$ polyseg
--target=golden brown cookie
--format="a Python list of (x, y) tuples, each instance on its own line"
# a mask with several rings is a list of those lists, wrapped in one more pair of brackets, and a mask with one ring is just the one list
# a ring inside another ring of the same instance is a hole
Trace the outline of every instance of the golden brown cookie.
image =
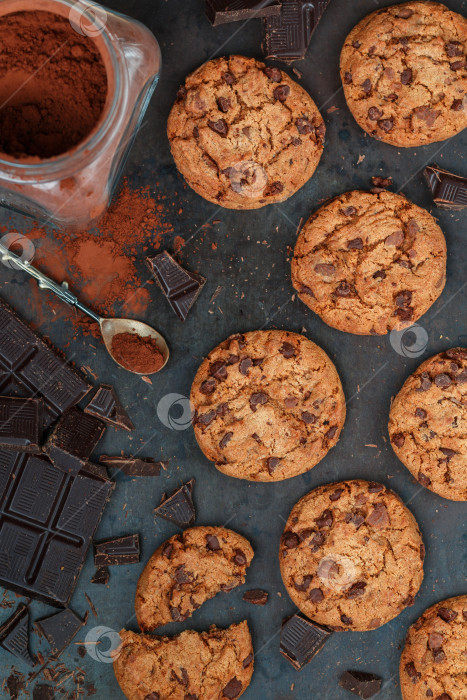
[(412, 605), (423, 578), (424, 545), (415, 519), (396, 494), (379, 483), (356, 480), (351, 480), (319, 487), (302, 498), (294, 507), (287, 522), (280, 546), (280, 567), (285, 586), (294, 603), (311, 619), (335, 629), (364, 631), (374, 629), (396, 617), (405, 607)]
[(453, 348), (426, 360), (406, 381), (391, 406), (389, 425), (389, 433), (392, 447), (399, 458), (421, 484), (443, 497), (458, 501), (467, 501), (467, 349)]
[(409, 630), (400, 663), (400, 678), (403, 700), (465, 700), (467, 696), (467, 594), (440, 602), (429, 608)]
[(218, 527), (195, 527), (173, 536), (159, 547), (151, 557), (138, 582), (135, 601), (136, 618), (142, 631), (151, 631), (157, 627), (173, 621), (184, 621), (205, 602), (221, 591), (227, 592), (244, 583), (247, 569), (253, 558), (253, 550), (248, 540), (229, 529)]
[(335, 366), (323, 350), (303, 336), (285, 331), (255, 331), (249, 333), (233, 335), (214, 349), (201, 364), (192, 386), (191, 399), (195, 412), (193, 423), (198, 444), (206, 456), (215, 463), (218, 469), (229, 476), (257, 481), (279, 481), (306, 472), (319, 462), (337, 442), (344, 423), (346, 411), (344, 394)]
[(393, 329), (400, 330), (410, 326), (425, 313), (439, 296), (444, 288), (446, 271), (446, 243), (442, 231), (429, 213), (407, 200), (404, 196), (385, 191), (376, 194), (362, 191), (352, 191), (337, 197), (323, 206), (309, 218), (299, 234), (292, 262), (292, 281), (299, 294), (300, 299), (332, 327), (355, 334), (385, 334)]
[(205, 199), (230, 209), (253, 209), (287, 199), (306, 183), (315, 171), (323, 150), (325, 126), (317, 107), (307, 92), (278, 68), (272, 68), (252, 58), (233, 56), (212, 60), (204, 64), (187, 78), (179, 93), (168, 120), (168, 136), (176, 165), (190, 186)]
[(120, 633), (121, 644), (115, 653), (114, 672), (121, 689), (128, 700), (215, 700), (233, 700), (241, 696), (250, 683), (253, 672), (253, 648), (247, 621), (223, 630), (212, 626), (208, 632), (200, 633), (188, 630), (173, 638), (139, 634), (124, 630)]
[(363, 19), (348, 35), (341, 54), (341, 74), (347, 103), (358, 124), (373, 137), (395, 146), (412, 147), (448, 139), (461, 132), (467, 125), (467, 19), (441, 4), (418, 0), (379, 9)]

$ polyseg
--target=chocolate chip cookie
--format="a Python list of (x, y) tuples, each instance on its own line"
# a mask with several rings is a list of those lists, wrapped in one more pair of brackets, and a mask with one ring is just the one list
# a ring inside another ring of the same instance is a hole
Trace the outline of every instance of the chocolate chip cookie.
[(353, 480), (319, 487), (302, 498), (294, 507), (287, 522), (280, 546), (280, 567), (285, 586), (294, 603), (311, 619), (339, 631), (355, 630), (360, 631), (375, 629), (394, 618), (406, 607), (412, 605), (423, 578), (424, 545), (415, 519), (396, 494), (379, 483)]
[(150, 631), (159, 626), (175, 621), (184, 621), (205, 602), (221, 591), (227, 592), (244, 583), (246, 571), (253, 557), (253, 550), (250, 544), (245, 538), (230, 530), (219, 527), (194, 527), (174, 536), (162, 544), (151, 557), (138, 582), (135, 601), (135, 607), (138, 624), (143, 631)]
[(284, 201), (305, 184), (314, 173), (323, 151), (325, 128), (323, 120), (315, 104), (308, 93), (279, 68), (272, 68), (252, 58), (232, 56), (209, 61), (189, 76), (179, 92), (168, 121), (168, 137), (177, 167), (190, 186), (205, 199), (227, 208), (236, 209), (254, 209), (276, 202)]
[(403, 700), (462, 700), (467, 697), (467, 594), (443, 601), (429, 608), (409, 630), (400, 663), (400, 678)]
[(201, 700), (205, 699), (220, 700), (233, 700), (241, 696), (250, 683), (253, 672), (253, 648), (247, 621), (223, 630), (212, 626), (208, 632), (199, 633), (189, 630), (173, 637), (138, 634), (124, 630), (120, 631), (121, 644), (116, 652), (113, 666), (116, 677), (122, 691), (128, 700)]
[(322, 349), (301, 335), (284, 331), (256, 331), (233, 335), (213, 350), (200, 366), (192, 386), (191, 399), (195, 412), (193, 421), (196, 438), (203, 452), (221, 472), (233, 477), (258, 481), (279, 481), (306, 472), (319, 462), (337, 442), (345, 420), (345, 400), (340, 380), (333, 363)]
[(467, 19), (441, 4), (418, 0), (379, 9), (363, 19), (348, 35), (341, 54), (341, 74), (347, 103), (358, 124), (373, 137), (390, 144), (402, 147), (413, 147), (449, 139), (467, 127)]
[(393, 330), (400, 330), (411, 325), (426, 312), (444, 289), (446, 270), (446, 243), (442, 231), (429, 213), (407, 200), (404, 196), (385, 191), (377, 193), (353, 191), (337, 197), (322, 207), (310, 217), (299, 234), (292, 263), (292, 280), (301, 300), (323, 319), (330, 326), (349, 333), (381, 335)]
[(453, 348), (426, 360), (406, 381), (394, 400), (390, 411), (389, 430), (391, 444), (397, 456), (421, 484), (443, 497), (458, 501), (467, 501), (467, 348)]

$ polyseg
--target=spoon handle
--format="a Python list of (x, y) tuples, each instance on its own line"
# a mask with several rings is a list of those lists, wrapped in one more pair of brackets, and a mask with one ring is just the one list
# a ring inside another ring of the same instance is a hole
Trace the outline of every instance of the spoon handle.
[(49, 278), (38, 270), (27, 261), (23, 260), (0, 243), (0, 257), (3, 262), (10, 261), (38, 281), (38, 286), (42, 289), (48, 289), (58, 296), (61, 300), (71, 305), (76, 307), (100, 324), (101, 317), (81, 303), (76, 296), (71, 293), (68, 288), (68, 284), (64, 282), (60, 285)]

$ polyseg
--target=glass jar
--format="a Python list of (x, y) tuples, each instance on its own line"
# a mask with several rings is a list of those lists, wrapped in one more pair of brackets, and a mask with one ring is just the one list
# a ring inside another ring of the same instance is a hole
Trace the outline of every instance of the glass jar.
[(74, 29), (94, 41), (102, 57), (106, 69), (108, 90), (104, 108), (97, 124), (88, 136), (71, 150), (52, 158), (23, 158), (19, 160), (0, 152), (0, 204), (20, 213), (32, 216), (40, 221), (68, 227), (84, 227), (105, 211), (111, 198), (159, 77), (161, 68), (161, 57), (159, 45), (153, 34), (141, 23), (87, 0), (1, 0), (0, 15), (28, 11), (48, 11), (67, 18)]

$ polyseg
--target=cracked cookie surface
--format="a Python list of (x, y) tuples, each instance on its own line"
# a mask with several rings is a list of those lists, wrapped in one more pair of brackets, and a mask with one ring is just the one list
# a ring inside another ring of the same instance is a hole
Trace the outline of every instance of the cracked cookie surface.
[(425, 700), (430, 697), (434, 700), (465, 700), (467, 696), (467, 595), (445, 600), (429, 608), (408, 631), (405, 647), (400, 660), (400, 678), (403, 700)]
[(410, 326), (428, 310), (444, 289), (446, 274), (446, 243), (443, 233), (432, 216), (426, 211), (407, 200), (404, 196), (385, 191), (376, 194), (362, 191), (352, 191), (337, 197), (323, 206), (308, 219), (298, 237), (292, 262), (292, 280), (301, 300), (323, 319), (325, 323), (340, 330), (356, 334), (385, 334), (393, 329), (400, 330)]
[(344, 423), (346, 410), (342, 386), (334, 364), (322, 349), (302, 335), (284, 331), (255, 331), (233, 335), (214, 349), (201, 364), (192, 386), (191, 401), (195, 411), (193, 422), (196, 438), (201, 449), (220, 471), (230, 476), (257, 481), (279, 481), (306, 472), (318, 463), (337, 442)]
[(253, 559), (253, 550), (248, 540), (234, 532), (223, 527), (194, 527), (172, 537), (161, 545), (151, 557), (138, 582), (135, 600), (135, 607), (138, 624), (143, 631), (150, 631), (159, 626), (175, 621), (183, 621), (189, 617), (205, 602), (221, 591), (227, 592), (244, 583), (247, 569)]
[(406, 381), (394, 400), (390, 410), (389, 433), (392, 447), (398, 457), (420, 483), (441, 496), (452, 500), (467, 501), (467, 348), (452, 348), (425, 361)]
[(467, 126), (467, 19), (441, 4), (419, 0), (377, 10), (362, 20), (348, 35), (341, 53), (341, 74), (347, 104), (358, 124), (373, 137), (395, 146), (412, 147), (448, 139), (460, 132)]
[(184, 86), (180, 89), (168, 121), (168, 137), (177, 167), (190, 186), (205, 199), (227, 208), (238, 209), (252, 209), (285, 200), (303, 186), (314, 173), (323, 151), (325, 126), (317, 107), (307, 92), (280, 69), (270, 67), (252, 58), (232, 56), (213, 60), (204, 64), (187, 78)]
[(285, 586), (294, 603), (310, 618), (333, 629), (362, 631), (374, 629), (393, 619), (406, 607), (412, 604), (423, 579), (424, 544), (415, 519), (396, 494), (379, 483), (358, 480), (352, 480), (319, 487), (302, 498), (294, 507), (287, 522), (281, 541), (279, 556), (282, 576)]
[(120, 631), (121, 643), (113, 665), (116, 678), (124, 695), (130, 700), (232, 700), (241, 696), (250, 683), (253, 672), (253, 648), (248, 625), (246, 621), (223, 630), (213, 626), (206, 632), (184, 631), (179, 636), (167, 637), (139, 634), (124, 630)]

